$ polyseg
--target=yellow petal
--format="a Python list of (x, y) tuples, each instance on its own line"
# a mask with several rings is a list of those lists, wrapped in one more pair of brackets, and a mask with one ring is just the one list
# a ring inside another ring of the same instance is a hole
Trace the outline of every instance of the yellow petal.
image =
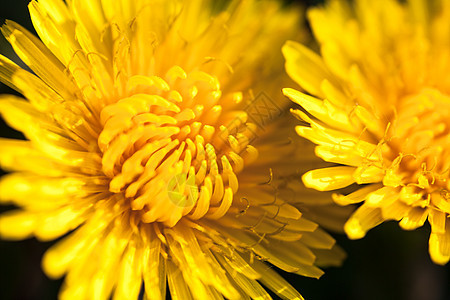
[(384, 221), (379, 208), (373, 208), (365, 205), (361, 205), (345, 224), (344, 229), (350, 239), (358, 239), (363, 238), (368, 230), (378, 225)]
[(17, 23), (8, 20), (1, 28), (2, 32), (11, 44), (18, 55), (38, 76), (58, 93), (65, 98), (70, 99), (72, 94), (76, 92), (76, 88), (68, 78), (64, 72), (65, 67), (42, 43), (42, 42)]
[(367, 186), (366, 186), (359, 189), (354, 192), (347, 195), (335, 194), (332, 195), (333, 199), (337, 204), (341, 205), (345, 205), (358, 203), (363, 201), (373, 192), (381, 188), (383, 186), (380, 184), (372, 184)]
[(357, 168), (354, 173), (353, 176), (355, 180), (358, 184), (363, 184), (381, 182), (383, 180), (385, 173), (384, 169), (377, 165), (364, 165)]
[(47, 126), (57, 132), (60, 132), (60, 129), (47, 117), (42, 115), (27, 101), (21, 98), (11, 95), (2, 95), (0, 98), (0, 112), (3, 117), (9, 126), (17, 130), (23, 132), (27, 136), (33, 136), (33, 128), (37, 125), (43, 126)]
[(127, 249), (121, 259), (121, 263), (118, 275), (118, 281), (117, 286), (114, 293), (113, 298), (115, 300), (137, 299), (140, 291), (141, 285), (141, 270), (140, 255), (141, 251), (137, 250), (135, 245), (133, 243), (129, 243)]
[(315, 117), (330, 126), (341, 129), (345, 130), (352, 131), (354, 126), (350, 122), (347, 113), (338, 109), (332, 105), (327, 100), (323, 100), (323, 101), (290, 88), (283, 88), (283, 94), (288, 97), (294, 102), (298, 104), (304, 108), (308, 112)]
[(84, 209), (75, 209), (71, 207), (65, 207), (52, 211), (43, 213), (39, 216), (39, 220), (36, 226), (34, 234), (40, 240), (45, 241), (52, 240), (63, 235), (69, 231), (73, 230), (85, 221), (86, 217), (87, 216), (83, 216)]
[(142, 274), (145, 286), (145, 292), (146, 296), (150, 299), (161, 300), (165, 300), (166, 284), (166, 261), (161, 255), (161, 242), (153, 231), (150, 232), (149, 239), (145, 242), (149, 244), (148, 245), (144, 252), (142, 264), (143, 266), (142, 270), (143, 274)]
[(396, 190), (390, 187), (383, 187), (379, 189), (375, 191), (374, 191), (368, 195), (365, 202), (369, 206), (377, 207), (382, 206), (386, 202), (390, 203), (398, 198), (398, 194), (397, 194)]
[(23, 92), (13, 83), (12, 78), (15, 73), (22, 69), (13, 62), (7, 58), (2, 55), (0, 55), (0, 82), (1, 82), (7, 85), (13, 89), (19, 92)]
[[(89, 221), (79, 228), (73, 233), (57, 243), (48, 250), (44, 255), (42, 262), (42, 268), (47, 275), (52, 278), (58, 278), (62, 276), (74, 265), (77, 260), (82, 260), (84, 255), (89, 256), (93, 248), (99, 245), (99, 239), (102, 235), (103, 231), (107, 225), (111, 224), (111, 215), (105, 215), (102, 207), (98, 207), (95, 215), (90, 217)], [(117, 250), (120, 243), (116, 243), (116, 247), (115, 250)]]
[(23, 132), (26, 137), (33, 141), (34, 146), (47, 156), (59, 161), (59, 163), (69, 165), (82, 165), (84, 170), (96, 170), (97, 173), (100, 168), (98, 154), (88, 152), (75, 141), (67, 136), (66, 132), (60, 127), (51, 118), (35, 109), (31, 104), (17, 97), (16, 96), (0, 96), (0, 113), (10, 126), (18, 130)]
[(428, 213), (427, 209), (424, 209), (419, 207), (415, 207), (410, 210), (407, 214), (407, 215), (403, 217), (399, 224), (403, 229), (408, 230), (414, 230), (423, 225), (427, 218), (428, 214)]
[(172, 299), (177, 300), (192, 300), (194, 299), (181, 273), (176, 265), (173, 262), (169, 261), (167, 263), (167, 279)]
[(299, 269), (295, 272), (293, 273), (308, 277), (319, 279), (324, 273), (322, 270), (317, 267), (313, 265), (299, 265), (298, 268)]
[(21, 68), (7, 58), (0, 55), (0, 81), (24, 95), (34, 106), (34, 107), (40, 111), (50, 111), (57, 103), (61, 103), (63, 100), (60, 95), (59, 95), (39, 78), (31, 73)]
[(262, 300), (271, 299), (269, 295), (261, 285), (255, 280), (247, 277), (241, 273), (234, 272), (234, 270), (221, 255), (217, 255), (217, 259), (229, 274), (232, 274), (234, 283), (235, 283), (242, 289), (244, 293), (251, 297), (253, 299), (258, 299)]
[(302, 177), (305, 186), (321, 191), (327, 191), (331, 190), (338, 189), (348, 186), (355, 182), (353, 175), (356, 169), (352, 167), (338, 166), (340, 167), (334, 167), (318, 169), (307, 172)]
[(0, 214), (0, 238), (2, 239), (19, 240), (31, 237), (36, 227), (37, 219), (36, 214), (20, 210), (14, 210)]
[(357, 152), (352, 149), (348, 149), (348, 147), (342, 147), (339, 145), (332, 146), (326, 145), (320, 145), (315, 148), (315, 152), (317, 156), (328, 162), (336, 163), (351, 166), (355, 166), (353, 167), (359, 166), (367, 161), (366, 159), (360, 156)]
[(445, 227), (447, 216), (445, 213), (435, 209), (430, 209), (429, 211), (428, 220), (431, 226), (432, 233), (441, 234), (445, 233)]
[(31, 1), (28, 5), (32, 22), (39, 36), (43, 42), (58, 58), (62, 62), (67, 65), (72, 57), (77, 47), (74, 31), (75, 31), (75, 25), (71, 19), (70, 13), (65, 3), (55, 0)]
[(329, 267), (331, 266), (338, 267), (342, 266), (343, 262), (347, 256), (346, 252), (340, 247), (338, 245), (334, 245), (332, 249), (314, 249), (313, 251), (315, 254), (317, 258), (315, 264), (321, 267)]
[(232, 269), (238, 272), (251, 279), (260, 279), (262, 274), (260, 274), (255, 270), (252, 267), (246, 260), (241, 257), (238, 252), (234, 251), (232, 255), (229, 257), (225, 256), (223, 257), (225, 261), (228, 265), (232, 267)]
[(81, 189), (85, 182), (72, 178), (51, 178), (28, 174), (14, 173), (6, 175), (0, 179), (0, 202), (13, 203), (17, 205), (26, 207), (33, 210), (43, 210), (54, 209), (66, 204), (70, 204), (74, 195), (82, 197), (87, 194)]
[(394, 200), (393, 202), (387, 205), (383, 205), (382, 210), (382, 214), (383, 218), (387, 220), (391, 219), (399, 221), (400, 220), (407, 216), (409, 211), (411, 208), (411, 206), (407, 205), (400, 201)]
[(330, 249), (335, 245), (336, 241), (328, 234), (323, 230), (319, 228), (314, 231), (315, 232), (309, 233), (304, 233), (301, 238), (300, 241), (308, 246), (308, 247), (316, 249)]
[[(323, 43), (320, 50), (324, 61), (326, 65), (335, 76), (341, 79), (345, 80), (348, 76), (349, 68), (352, 62), (337, 42), (331, 40), (327, 40), (327, 41)], [(345, 102), (349, 102), (350, 99), (346, 99)]]
[(365, 127), (372, 133), (373, 133), (380, 139), (382, 138), (384, 134), (386, 129), (386, 125), (370, 111), (364, 107), (360, 105), (358, 105), (353, 110), (356, 115)]
[(315, 53), (306, 47), (296, 42), (291, 41), (287, 41), (283, 47), (282, 51), (286, 60), (286, 71), (293, 80), (295, 81), (310, 94), (323, 98), (323, 93), (320, 88), (321, 84), (324, 79), (331, 79), (331, 76), (328, 71), (320, 56)]
[(225, 296), (229, 298), (236, 298), (237, 292), (231, 284), (223, 269), (211, 254), (209, 249), (202, 247), (192, 229), (185, 226), (178, 226), (171, 229), (165, 229), (164, 232), (167, 238), (169, 246), (173, 254), (180, 269), (187, 270), (182, 273), (185, 280), (190, 279), (186, 283), (194, 297), (202, 297), (208, 290), (204, 287), (209, 285), (213, 287)]
[(63, 173), (62, 166), (59, 166), (54, 162), (32, 146), (31, 142), (27, 141), (4, 139), (0, 138), (0, 165), (2, 169), (9, 171), (27, 171), (42, 175), (53, 176), (58, 176)]
[(264, 263), (259, 261), (255, 261), (252, 265), (255, 269), (263, 275), (259, 281), (269, 288), (278, 295), (284, 299), (301, 300), (305, 300), (291, 285), (269, 266)]
[(446, 229), (444, 233), (436, 233), (432, 232), (430, 236), (429, 243), (429, 252), (433, 262), (437, 264), (444, 265), (449, 262), (450, 258), (450, 221), (447, 220)]

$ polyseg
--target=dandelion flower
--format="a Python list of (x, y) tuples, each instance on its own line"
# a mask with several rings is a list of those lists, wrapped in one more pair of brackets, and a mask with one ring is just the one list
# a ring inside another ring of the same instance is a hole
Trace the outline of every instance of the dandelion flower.
[(322, 191), (335, 190), (355, 184), (360, 185), (357, 190), (347, 195), (335, 194), (333, 199), (339, 204), (363, 203), (345, 223), (346, 234), (353, 239), (362, 238), (368, 230), (387, 220), (397, 220), (403, 229), (412, 230), (422, 226), (427, 219), (431, 226), (429, 245), (430, 256), (435, 263), (446, 264), (450, 257), (450, 117), (450, 81), (448, 75), (450, 68), (450, 2), (417, 0), (403, 2), (391, 0), (376, 1), (360, 0), (351, 5), (341, 1), (330, 1), (324, 7), (311, 9), (308, 14), (313, 31), (320, 45), (321, 57), (297, 43), (289, 42), (283, 47), (287, 71), (310, 95), (286, 88), (283, 93), (304, 108), (293, 113), (307, 123), (296, 128), (298, 134), (317, 144), (315, 154), (322, 159), (340, 165), (310, 171), (303, 176), (304, 185)]
[(25, 96), (27, 100), (9, 95), (0, 96), (0, 112), (8, 124), (25, 135), (27, 141), (2, 139), (0, 143), (0, 164), (4, 170), (14, 171), (0, 180), (0, 202), (20, 207), (0, 215), (0, 238), (15, 240), (34, 236), (44, 241), (63, 237), (44, 254), (42, 266), (50, 278), (66, 277), (59, 296), (63, 299), (136, 299), (142, 289), (148, 299), (165, 299), (167, 283), (173, 299), (271, 299), (261, 283), (284, 299), (302, 299), (301, 295), (273, 270), (272, 265), (287, 271), (318, 278), (323, 272), (316, 266), (338, 264), (344, 256), (331, 237), (288, 202), (294, 197), (287, 192), (291, 179), (286, 175), (298, 170), (297, 163), (307, 159), (287, 137), (286, 118), (278, 117), (286, 106), (278, 89), (284, 82), (280, 49), (285, 39), (295, 38), (300, 16), (296, 10), (286, 11), (275, 1), (174, 1), (139, 1), (41, 0), (29, 3), (30, 14), (40, 40), (13, 21), (7, 21), (1, 30), (18, 55), (34, 73), (22, 69), (5, 57), (0, 56), (0, 79)]

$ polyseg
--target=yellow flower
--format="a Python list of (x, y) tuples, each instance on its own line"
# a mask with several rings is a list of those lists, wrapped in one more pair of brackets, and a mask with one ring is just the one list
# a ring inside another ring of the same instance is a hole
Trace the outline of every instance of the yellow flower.
[(392, 0), (375, 1), (359, 0), (352, 5), (339, 1), (330, 1), (325, 7), (310, 9), (308, 16), (320, 46), (322, 57), (294, 42), (288, 42), (283, 49), (288, 74), (312, 96), (289, 89), (284, 89), (284, 94), (304, 108), (308, 114), (298, 110), (293, 113), (308, 124), (296, 127), (297, 133), (317, 144), (315, 153), (325, 161), (340, 164), (334, 167), (312, 170), (303, 176), (304, 184), (321, 191), (335, 190), (355, 184), (361, 185), (359, 189), (347, 195), (334, 195), (334, 200), (341, 205), (364, 202), (345, 224), (345, 231), (351, 239), (362, 238), (368, 230), (386, 220), (397, 220), (403, 229), (412, 230), (422, 226), (427, 219), (431, 226), (429, 249), (432, 260), (439, 264), (446, 264), (450, 257), (450, 79), (448, 75), (450, 68), (450, 1), (411, 0), (404, 3)]
[(136, 299), (143, 281), (146, 298), (165, 299), (167, 281), (173, 299), (222, 299), (271, 298), (258, 281), (285, 299), (302, 299), (301, 295), (282, 278), (268, 263), (287, 271), (317, 278), (323, 273), (316, 265), (338, 265), (343, 256), (333, 239), (288, 202), (300, 202), (302, 189), (292, 175), (303, 170), (297, 165), (312, 158), (297, 150), (303, 146), (299, 137), (288, 140), (289, 119), (280, 117), (286, 106), (278, 86), (288, 83), (283, 75), (281, 46), (286, 38), (295, 38), (300, 16), (297, 10), (286, 11), (275, 1), (233, 1), (226, 4), (219, 1), (131, 1), (43, 0), (31, 2), (28, 8), (40, 40), (14, 22), (8, 20), (1, 30), (20, 57), (35, 74), (22, 69), (5, 57), (0, 56), (0, 79), (26, 97), (28, 101), (9, 95), (0, 98), (0, 112), (10, 126), (24, 133), (27, 141), (1, 139), (0, 144), (0, 164), (3, 169), (15, 171), (0, 180), (0, 198), (2, 203), (18, 205), (20, 209), (6, 212), (0, 218), (0, 234), (2, 238), (16, 240), (34, 236), (45, 241), (67, 235), (47, 252), (43, 259), (43, 268), (50, 277), (57, 278), (67, 274), (59, 296), (63, 299), (108, 299), (111, 294), (117, 299)]

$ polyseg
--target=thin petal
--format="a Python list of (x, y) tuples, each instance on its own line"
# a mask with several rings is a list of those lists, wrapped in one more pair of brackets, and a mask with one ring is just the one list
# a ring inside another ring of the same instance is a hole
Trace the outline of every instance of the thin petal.
[(252, 266), (259, 272), (264, 275), (258, 280), (278, 295), (283, 299), (290, 300), (304, 300), (304, 298), (284, 279), (271, 267), (263, 263), (256, 260)]
[(428, 220), (431, 226), (432, 233), (441, 234), (445, 233), (447, 214), (438, 210), (434, 209), (430, 209), (429, 212), (428, 216)]
[(31, 142), (28, 141), (5, 139), (0, 138), (0, 165), (2, 169), (9, 171), (27, 171), (35, 173), (35, 174), (51, 176), (58, 176), (63, 174), (62, 166), (60, 166), (44, 155), (33, 147)]
[(83, 210), (75, 210), (69, 207), (63, 207), (55, 210), (42, 212), (14, 211), (5, 213), (0, 216), (0, 231), (2, 238), (15, 240), (27, 238), (34, 235), (42, 241), (51, 240), (57, 238), (80, 225), (86, 218), (82, 216)]
[[(292, 79), (298, 83), (301, 87), (311, 94), (323, 98), (323, 93), (320, 88), (321, 84), (324, 79), (330, 79), (331, 76), (325, 65), (319, 55), (318, 55), (306, 47), (298, 43), (289, 40), (283, 47), (282, 50), (286, 60), (286, 71)], [(309, 70), (306, 72), (302, 71), (304, 70)]]
[(370, 229), (378, 225), (384, 221), (379, 208), (375, 208), (363, 205), (356, 210), (356, 211), (345, 224), (344, 229), (350, 239), (359, 239), (365, 236), (366, 232)]
[(381, 188), (383, 186), (380, 184), (372, 184), (365, 187), (363, 187), (354, 192), (347, 195), (334, 194), (332, 195), (333, 199), (337, 204), (341, 205), (345, 205), (359, 203), (367, 199), (368, 195), (369, 195), (373, 192)]
[(353, 175), (356, 169), (352, 167), (338, 166), (340, 167), (334, 167), (318, 169), (307, 172), (302, 177), (305, 186), (321, 191), (328, 191), (342, 188), (350, 185), (355, 182)]
[(342, 266), (343, 262), (347, 256), (346, 252), (340, 247), (338, 245), (334, 245), (332, 249), (313, 249), (313, 251), (316, 255), (317, 259), (315, 263), (316, 264), (321, 267), (328, 267), (332, 266), (337, 267)]
[(13, 203), (19, 206), (23, 206), (29, 209), (42, 210), (60, 207), (65, 204), (70, 204), (74, 196), (79, 199), (87, 195), (87, 193), (81, 189), (85, 184), (82, 180), (71, 178), (60, 178), (44, 177), (39, 175), (16, 173), (6, 175), (0, 179), (0, 202)]
[(314, 231), (315, 232), (309, 233), (304, 233), (301, 238), (300, 241), (307, 245), (308, 247), (318, 249), (330, 249), (335, 245), (336, 241), (328, 234), (323, 230), (319, 228)]
[(113, 297), (114, 300), (129, 299), (137, 299), (140, 291), (141, 283), (141, 274), (140, 251), (136, 249), (135, 243), (130, 243), (121, 259), (121, 263), (118, 275), (118, 282)]
[(347, 112), (338, 109), (332, 105), (327, 100), (323, 100), (323, 101), (290, 88), (284, 88), (283, 91), (284, 95), (290, 98), (294, 102), (301, 106), (309, 113), (323, 122), (332, 127), (347, 130), (352, 131), (354, 126), (350, 122)]
[(161, 255), (161, 243), (153, 231), (154, 230), (149, 230), (148, 236), (149, 234), (148, 240), (143, 241), (148, 245), (144, 252), (142, 264), (143, 266), (143, 278), (145, 286), (145, 292), (146, 296), (150, 299), (161, 300), (165, 300), (166, 278), (166, 261)]
[(187, 285), (180, 271), (176, 265), (173, 262), (169, 261), (167, 263), (167, 279), (172, 299), (177, 300), (187, 300), (194, 299), (191, 294)]
[(426, 220), (428, 216), (428, 212), (427, 209), (422, 208), (418, 207), (415, 207), (410, 210), (407, 214), (407, 215), (403, 217), (399, 224), (403, 229), (408, 230), (414, 230), (422, 226)]
[(30, 1), (29, 6), (30, 16), (34, 26), (39, 36), (43, 42), (58, 58), (62, 62), (67, 65), (72, 57), (77, 47), (77, 43), (75, 40), (75, 25), (71, 17), (68, 9), (64, 2), (53, 0)]
[(32, 236), (36, 227), (37, 220), (37, 216), (34, 214), (26, 211), (20, 210), (14, 210), (3, 213), (0, 217), (0, 239), (21, 240)]
[(450, 222), (447, 218), (446, 224), (447, 223), (445, 232), (441, 233), (436, 233), (432, 232), (430, 236), (429, 243), (429, 252), (432, 259), (436, 264), (444, 265), (449, 262), (450, 258)]
[(70, 99), (70, 95), (75, 93), (76, 89), (64, 73), (65, 66), (43, 45), (41, 41), (30, 33), (25, 28), (14, 22), (8, 20), (1, 28), (2, 32), (11, 44), (18, 55), (37, 75), (60, 95), (65, 98)]
[(265, 300), (266, 299), (272, 299), (269, 295), (265, 290), (256, 280), (249, 278), (241, 273), (235, 272), (233, 267), (226, 261), (224, 257), (220, 255), (216, 255), (218, 260), (228, 273), (232, 275), (233, 281), (236, 284), (240, 287), (240, 289), (253, 299)]

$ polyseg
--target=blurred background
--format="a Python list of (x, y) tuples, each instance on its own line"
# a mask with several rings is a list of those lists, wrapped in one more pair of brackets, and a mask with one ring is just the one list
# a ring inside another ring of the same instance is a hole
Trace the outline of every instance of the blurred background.
[[(308, 300), (336, 299), (363, 300), (395, 299), (418, 300), (450, 300), (450, 264), (446, 266), (433, 265), (428, 255), (428, 239), (430, 231), (428, 224), (416, 231), (408, 232), (401, 230), (395, 222), (387, 222), (370, 231), (364, 239), (355, 241), (348, 240), (344, 235), (333, 235), (349, 255), (342, 268), (328, 268), (320, 280), (306, 278), (279, 271)], [(53, 242), (43, 243), (32, 238), (21, 242), (10, 242), (0, 241), (0, 300), (55, 299), (62, 280), (53, 281), (47, 278), (40, 268), (41, 256)], [(27, 9), (28, 0), (0, 0), (0, 24), (6, 19), (14, 20), (34, 32)], [(0, 119), (0, 136), (11, 138), (23, 138), (22, 134), (11, 129)], [(0, 40), (0, 53), (19, 63), (19, 60), (1, 35)], [(323, 1), (298, 1), (292, 0), (286, 2), (299, 2), (305, 6), (318, 5)], [(16, 93), (4, 85), (0, 84), (0, 93)], [(10, 209), (10, 207), (0, 206), (0, 212)]]

